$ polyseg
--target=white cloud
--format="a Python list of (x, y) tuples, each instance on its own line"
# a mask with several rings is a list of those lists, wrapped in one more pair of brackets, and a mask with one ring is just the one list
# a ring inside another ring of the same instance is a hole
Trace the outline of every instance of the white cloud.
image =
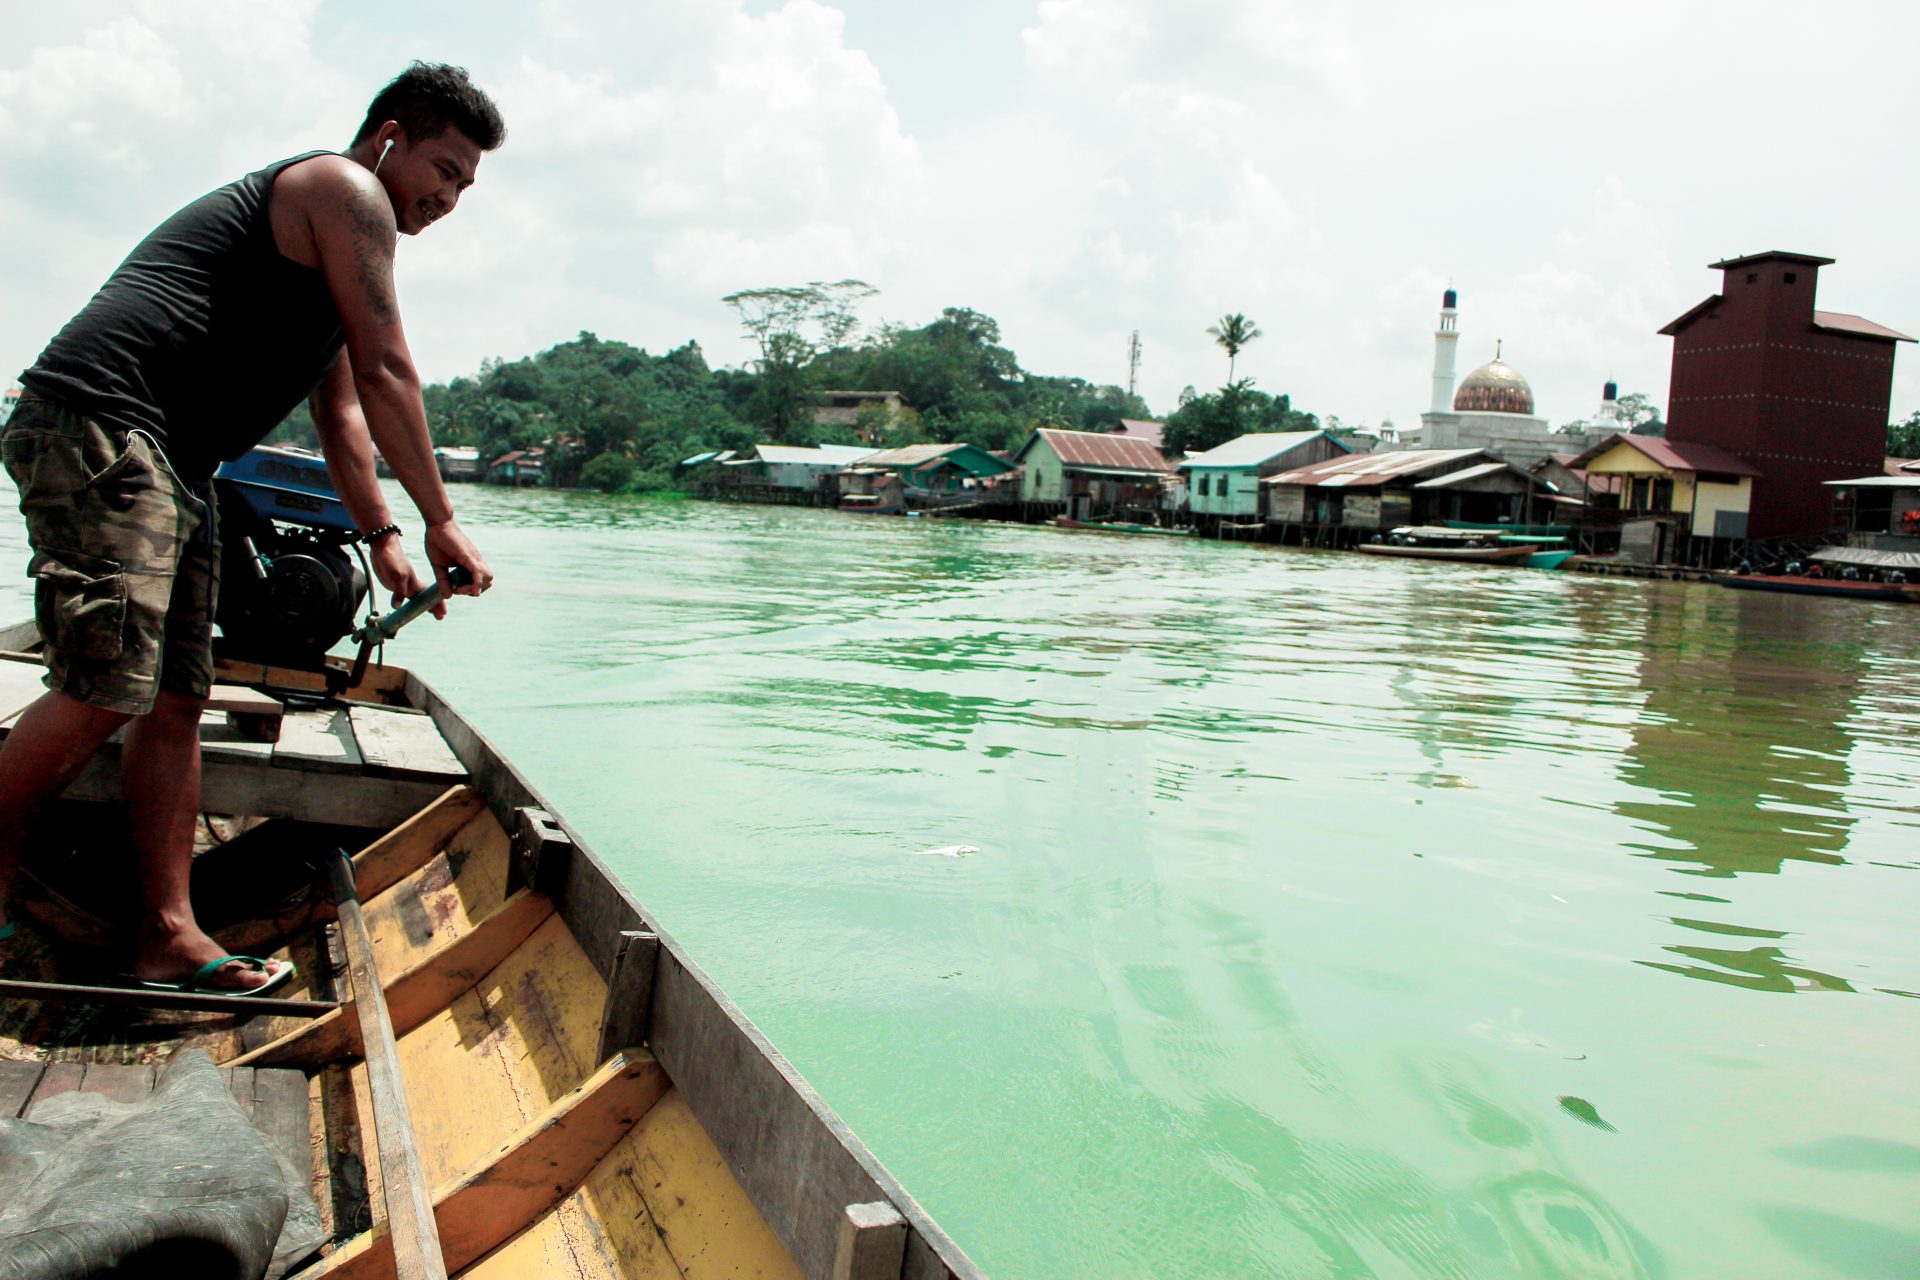
[[(1551, 418), (1583, 414), (1605, 375), (1664, 398), (1669, 344), (1654, 331), (1718, 284), (1703, 264), (1734, 250), (1777, 246), (1840, 257), (1822, 277), (1822, 303), (1909, 329), (1919, 256), (1905, 227), (1914, 181), (1861, 122), (1905, 119), (1920, 102), (1897, 58), (1917, 23), (1905, 9), (1839, 10), (1785, 51), (1722, 59), (1717, 18), (1632, 0), (1594, 18), (1494, 6), (1307, 5), (1286, 0), (1045, 0), (1029, 12), (982, 8), (972, 43), (938, 51), (952, 100), (916, 139), (896, 108), (917, 18), (881, 1), (545, 0), (535, 10), (479, 7), (455, 45), (506, 112), (511, 135), (455, 218), (405, 246), (399, 271), (416, 355), (439, 378), (591, 330), (657, 348), (695, 336), (720, 361), (749, 355), (719, 295), (743, 287), (855, 275), (883, 289), (868, 314), (917, 325), (951, 304), (987, 311), (1029, 368), (1121, 381), (1127, 332), (1143, 333), (1143, 391), (1164, 411), (1182, 385), (1217, 383), (1225, 364), (1203, 330), (1225, 311), (1245, 311), (1267, 334), (1241, 356), (1240, 371), (1309, 408), (1355, 420), (1408, 419), (1425, 404), (1437, 292), (1451, 279), (1463, 292), (1463, 373), (1503, 338)], [(107, 0), (66, 14), (38, 5), (0, 66), (0, 237), (35, 249), (0, 262), (0, 357), (23, 363), (157, 218), (199, 192), (302, 146), (340, 144), (398, 48), (435, 47), (431, 23), (363, 0)], [(1903, 347), (1896, 404), (1920, 403), (1920, 363)]]

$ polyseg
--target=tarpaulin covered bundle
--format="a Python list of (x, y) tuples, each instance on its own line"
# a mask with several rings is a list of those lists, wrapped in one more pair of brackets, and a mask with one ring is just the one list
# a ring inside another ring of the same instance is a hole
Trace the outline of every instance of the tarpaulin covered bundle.
[(125, 1104), (91, 1093), (60, 1094), (36, 1106), (33, 1121), (0, 1118), (0, 1280), (70, 1280), (75, 1277), (169, 1274), (258, 1280), (309, 1254), (321, 1241), (317, 1212), (303, 1176), (285, 1168), (230, 1095), (226, 1083), (203, 1050), (188, 1050), (171, 1060), (146, 1100)]

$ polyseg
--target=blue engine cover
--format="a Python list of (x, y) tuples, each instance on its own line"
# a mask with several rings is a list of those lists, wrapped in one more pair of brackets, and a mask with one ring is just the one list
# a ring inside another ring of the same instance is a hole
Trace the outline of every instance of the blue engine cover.
[(221, 464), (215, 478), (244, 501), (254, 513), (266, 519), (347, 533), (356, 528), (333, 487), (322, 457), (300, 450), (260, 446), (241, 458)]

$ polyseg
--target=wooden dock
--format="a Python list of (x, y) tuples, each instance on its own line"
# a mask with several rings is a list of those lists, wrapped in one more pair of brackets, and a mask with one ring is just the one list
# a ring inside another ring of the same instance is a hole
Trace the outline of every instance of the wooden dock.
[(1666, 564), (1655, 565), (1620, 561), (1611, 557), (1573, 556), (1561, 565), (1562, 570), (1601, 576), (1692, 582), (1711, 582), (1713, 572), (1706, 569)]

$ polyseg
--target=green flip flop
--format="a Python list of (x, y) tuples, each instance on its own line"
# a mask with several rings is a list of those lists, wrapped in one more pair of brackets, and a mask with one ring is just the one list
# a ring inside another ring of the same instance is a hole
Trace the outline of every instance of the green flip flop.
[(0, 925), (0, 942), (5, 942), (10, 940), (15, 936), (16, 930), (16, 925), (12, 921), (4, 925)]
[(228, 955), (205, 964), (192, 975), (177, 982), (140, 981), (139, 986), (149, 989), (183, 993), (228, 995), (241, 998), (262, 996), (286, 983), (295, 975), (296, 967), (291, 961), (261, 985), (249, 988), (236, 988), (209, 983), (214, 973), (226, 965), (237, 962), (248, 968), (263, 972), (267, 971), (269, 962), (256, 956)]

